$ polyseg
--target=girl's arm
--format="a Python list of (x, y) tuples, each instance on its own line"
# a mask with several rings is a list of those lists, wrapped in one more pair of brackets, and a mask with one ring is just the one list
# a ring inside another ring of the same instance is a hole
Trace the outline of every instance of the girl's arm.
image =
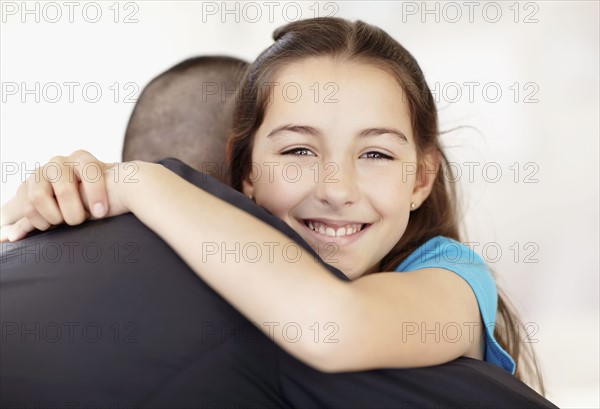
[[(348, 283), (334, 277), (308, 253), (280, 232), (241, 210), (198, 188), (160, 165), (141, 162), (136, 183), (120, 183), (114, 187), (124, 206), (165, 240), (199, 276), (284, 349), (306, 363), (323, 371), (332, 372), (390, 367), (412, 367), (440, 364), (464, 355), (481, 359), (481, 321), (477, 302), (469, 285), (457, 275), (444, 269), (424, 269), (408, 273), (381, 273), (368, 275)], [(449, 324), (462, 326), (462, 337), (449, 339), (441, 332)]]

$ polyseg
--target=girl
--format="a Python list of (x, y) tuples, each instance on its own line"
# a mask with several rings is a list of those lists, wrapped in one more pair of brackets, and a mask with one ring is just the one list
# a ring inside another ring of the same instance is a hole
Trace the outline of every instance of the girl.
[[(228, 145), (232, 186), (286, 222), (327, 261), (342, 271), (351, 281), (339, 281), (301, 250), (291, 254), (284, 235), (178, 177), (160, 165), (138, 161), (111, 166), (82, 151), (50, 160), (53, 167), (59, 166), (64, 177), (50, 182), (43, 179), (44, 167), (20, 187), (16, 197), (2, 209), (3, 234), (16, 241), (35, 228), (42, 230), (64, 222), (73, 225), (85, 221), (89, 209), (95, 217), (112, 216), (130, 211), (162, 237), (186, 262), (205, 281), (292, 355), (321, 371), (332, 372), (437, 365), (463, 356), (489, 361), (520, 377), (528, 371), (538, 376), (538, 390), (544, 391), (533, 355), (523, 355), (516, 334), (506, 325), (516, 318), (496, 288), (491, 271), (478, 255), (460, 243), (453, 187), (442, 176), (448, 164), (440, 146), (436, 107), (422, 72), (412, 55), (383, 31), (365, 23), (332, 18), (319, 18), (294, 22), (274, 31), (274, 44), (262, 53), (247, 71), (234, 117), (233, 132)], [(91, 164), (104, 170), (103, 183), (94, 183), (81, 176)], [(261, 247), (260, 257), (239, 256), (248, 245)], [(333, 329), (333, 337), (315, 337), (315, 325), (320, 329)], [(274, 330), (292, 325), (297, 334)], [(211, 243), (211, 254), (202, 251)], [(495, 326), (497, 312), (502, 320)]]

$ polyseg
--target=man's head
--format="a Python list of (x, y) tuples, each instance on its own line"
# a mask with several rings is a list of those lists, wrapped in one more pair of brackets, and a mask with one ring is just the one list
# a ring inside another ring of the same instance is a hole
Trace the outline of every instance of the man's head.
[(123, 161), (139, 160), (156, 161), (166, 157), (176, 157), (189, 165), (226, 183), (228, 179), (225, 162), (225, 147), (230, 131), (237, 90), (248, 64), (241, 60), (232, 57), (218, 56), (207, 56), (188, 59), (167, 70), (151, 81), (142, 92), (132, 114), (126, 131), (122, 157)]

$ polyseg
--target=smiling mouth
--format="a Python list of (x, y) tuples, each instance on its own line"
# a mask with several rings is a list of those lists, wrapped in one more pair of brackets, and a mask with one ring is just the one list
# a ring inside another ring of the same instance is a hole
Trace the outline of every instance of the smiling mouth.
[(358, 233), (367, 228), (371, 224), (348, 224), (344, 226), (336, 227), (328, 226), (327, 224), (315, 221), (309, 220), (303, 220), (304, 224), (310, 229), (320, 234), (331, 237), (341, 237), (350, 236)]

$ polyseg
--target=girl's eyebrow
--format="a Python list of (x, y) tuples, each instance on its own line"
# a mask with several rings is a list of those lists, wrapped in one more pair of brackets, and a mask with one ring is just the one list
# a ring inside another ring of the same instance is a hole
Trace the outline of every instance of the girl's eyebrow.
[(381, 128), (378, 127), (374, 128), (369, 128), (365, 129), (360, 132), (359, 137), (363, 138), (365, 137), (376, 136), (384, 134), (390, 134), (395, 136), (402, 140), (403, 143), (408, 143), (408, 139), (402, 131), (391, 128)]
[[(269, 139), (277, 137), (279, 138), (283, 137), (282, 133), (286, 131), (298, 133), (306, 135), (317, 136), (321, 136), (322, 132), (318, 129), (310, 126), (286, 124), (276, 128), (267, 135)], [(364, 129), (358, 134), (359, 138), (371, 137), (384, 134), (388, 134), (396, 136), (404, 143), (408, 143), (408, 138), (401, 131), (391, 128), (385, 128), (376, 127)]]
[(287, 124), (286, 125), (282, 125), (276, 128), (266, 136), (270, 139), (276, 136), (279, 138), (283, 137), (282, 133), (286, 131), (298, 133), (306, 135), (316, 136), (320, 136), (322, 133), (317, 129), (313, 127), (308, 126)]

